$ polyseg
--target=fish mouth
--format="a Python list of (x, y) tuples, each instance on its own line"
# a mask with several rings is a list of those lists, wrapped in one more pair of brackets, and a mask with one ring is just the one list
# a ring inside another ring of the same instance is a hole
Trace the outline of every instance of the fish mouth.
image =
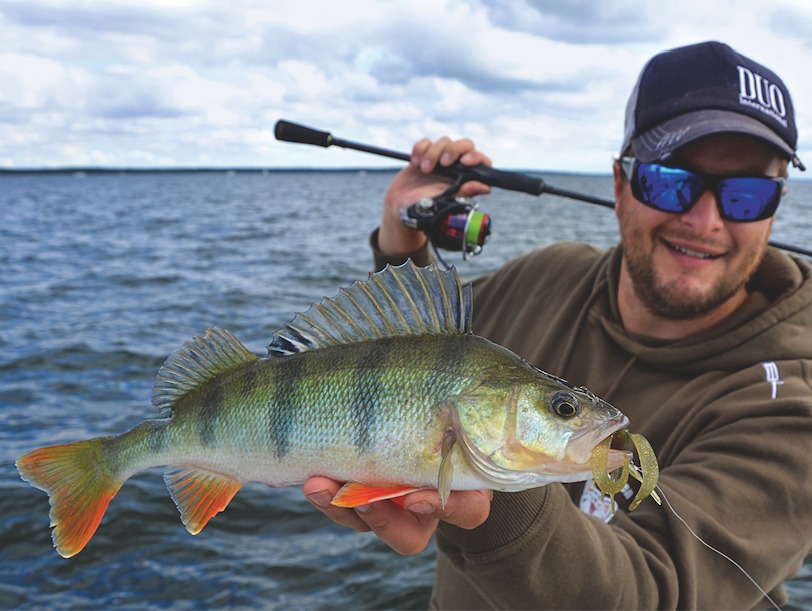
[[(574, 463), (587, 466), (590, 462), (593, 450), (598, 443), (620, 430), (627, 428), (629, 424), (628, 418), (623, 413), (619, 413), (598, 427), (579, 432), (571, 438), (568, 450), (568, 454)], [(622, 466), (627, 453), (622, 450), (611, 449), (609, 453), (609, 466), (615, 465), (614, 469)]]
[[(577, 433), (569, 439), (563, 456), (556, 458), (545, 453), (534, 452), (518, 444), (509, 447), (501, 446), (495, 451), (485, 454), (471, 439), (463, 427), (456, 427), (455, 434), (470, 465), (480, 476), (492, 484), (496, 490), (511, 491), (525, 490), (552, 482), (574, 482), (587, 480), (592, 474), (591, 458), (595, 447), (603, 440), (628, 426), (629, 422), (625, 415), (615, 410), (616, 414), (594, 428)], [(610, 448), (607, 464), (609, 471), (621, 468), (628, 459), (628, 452)]]

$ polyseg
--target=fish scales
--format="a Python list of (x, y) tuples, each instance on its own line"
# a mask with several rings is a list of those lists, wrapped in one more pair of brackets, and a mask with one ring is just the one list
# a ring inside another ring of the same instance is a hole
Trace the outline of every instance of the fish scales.
[[(455, 271), (441, 272), (436, 267), (418, 268), (410, 263), (371, 276), (312, 307), (279, 330), (270, 343), (268, 358), (257, 358), (227, 331), (213, 329), (183, 345), (163, 363), (153, 393), (153, 404), (168, 417), (145, 421), (123, 434), (37, 449), (16, 461), (22, 477), (50, 494), (54, 545), (65, 558), (79, 552), (90, 539), (111, 499), (126, 479), (145, 468), (166, 465), (164, 478), (188, 531), (196, 535), (212, 517), (225, 508), (245, 481), (257, 481), (276, 486), (300, 483), (313, 474), (348, 482), (333, 502), (349, 506), (391, 498), (419, 488), (436, 488), (443, 503), (452, 489), (522, 490), (554, 481), (578, 481), (591, 476), (590, 455), (599, 442), (627, 425), (626, 417), (588, 391), (532, 367), (506, 349), (470, 333), (471, 287), (461, 285)], [(610, 450), (606, 468), (617, 468), (623, 461)]]
[[(302, 481), (306, 476), (327, 471), (354, 480), (364, 477), (373, 481), (389, 482), (403, 465), (380, 460), (382, 455), (395, 455), (400, 446), (409, 451), (425, 443), (428, 428), (437, 427), (449, 400), (472, 383), (476, 365), (474, 354), (480, 347), (475, 337), (443, 338), (430, 336), (392, 339), (330, 348), (280, 359), (263, 360), (231, 375), (227, 381), (216, 379), (207, 383), (218, 390), (200, 389), (205, 398), (219, 397), (221, 404), (215, 408), (204, 402), (205, 413), (219, 415), (203, 427), (193, 406), (201, 400), (193, 394), (181, 400), (166, 434), (172, 439), (162, 444), (171, 451), (182, 446), (188, 458), (203, 467), (226, 471), (245, 480), (262, 481), (273, 486)], [(423, 465), (423, 471), (431, 476), (413, 484), (436, 485), (438, 457), (435, 465)], [(364, 458), (376, 467), (359, 474), (357, 458)], [(154, 457), (158, 465), (168, 457)], [(242, 379), (251, 378), (250, 388)]]
[[(172, 421), (164, 421), (162, 438), (157, 446), (154, 433), (139, 452), (154, 466), (179, 460), (179, 449), (185, 461), (203, 468), (224, 472), (244, 480), (262, 481), (273, 486), (302, 481), (308, 475), (330, 471), (344, 478), (392, 481), (392, 473), (357, 472), (353, 459), (367, 454), (374, 465), (384, 451), (392, 455), (401, 443), (408, 448), (425, 441), (425, 430), (438, 419), (443, 397), (450, 397), (471, 381), (463, 372), (438, 377), (427, 368), (404, 362), (384, 367), (358, 366), (366, 362), (375, 362), (397, 342), (383, 341), (354, 350), (330, 349), (308, 361), (294, 357), (280, 361), (261, 361), (228, 378), (227, 392), (221, 379), (212, 380), (200, 393), (202, 402), (194, 393), (183, 401), (193, 406), (199, 400), (199, 411), (180, 404)], [(278, 392), (279, 380), (297, 376), (293, 392), (285, 394)], [(397, 347), (425, 354), (431, 351), (426, 341), (410, 340), (418, 345)], [(436, 464), (432, 478), (416, 482), (429, 486), (436, 478)], [(359, 403), (363, 403), (364, 419), (358, 419)], [(253, 387), (248, 390), (242, 378), (251, 378)], [(213, 407), (211, 400), (216, 397), (222, 404)], [(165, 449), (161, 454), (154, 451), (156, 447)], [(137, 451), (132, 447), (127, 456)], [(141, 442), (141, 435), (132, 439)]]

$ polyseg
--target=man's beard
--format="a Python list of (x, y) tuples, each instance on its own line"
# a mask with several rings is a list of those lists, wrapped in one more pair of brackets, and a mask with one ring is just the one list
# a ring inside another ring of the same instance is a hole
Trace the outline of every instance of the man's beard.
[[(653, 314), (666, 318), (678, 320), (685, 320), (697, 318), (709, 313), (729, 300), (744, 286), (755, 271), (764, 253), (763, 247), (741, 262), (739, 266), (717, 280), (715, 284), (702, 294), (697, 291), (685, 292), (680, 286), (667, 283), (657, 276), (651, 254), (639, 247), (631, 246), (625, 240), (622, 245), (627, 266), (635, 293), (645, 307)], [(636, 239), (637, 245), (642, 241)]]
[(661, 283), (655, 272), (650, 258), (635, 259), (627, 254), (626, 257), (629, 274), (636, 294), (643, 304), (651, 313), (667, 318), (682, 320), (697, 318), (711, 311), (725, 302), (733, 296), (743, 284), (727, 282), (723, 279), (719, 282), (706, 294), (697, 296), (690, 296), (680, 292), (675, 287)]

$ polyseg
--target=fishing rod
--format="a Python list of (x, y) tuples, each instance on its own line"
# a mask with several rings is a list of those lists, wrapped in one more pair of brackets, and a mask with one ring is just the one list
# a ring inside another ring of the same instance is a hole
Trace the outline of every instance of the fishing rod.
[[(455, 196), (462, 184), (472, 181), (477, 181), (493, 187), (539, 196), (545, 193), (614, 209), (614, 201), (549, 185), (543, 179), (518, 172), (498, 170), (484, 165), (466, 166), (457, 161), (449, 166), (437, 165), (433, 172), (455, 181), (446, 191), (433, 198), (425, 198), (404, 210), (401, 215), (404, 224), (412, 229), (424, 231), (434, 246), (448, 250), (462, 251), (463, 256), (478, 254), (490, 234), (490, 216), (478, 210), (472, 200)], [(274, 133), (278, 140), (324, 147), (337, 146), (409, 162), (410, 156), (404, 153), (335, 137), (330, 133), (281, 119), (275, 124)], [(768, 244), (777, 248), (812, 258), (812, 250), (772, 240)]]

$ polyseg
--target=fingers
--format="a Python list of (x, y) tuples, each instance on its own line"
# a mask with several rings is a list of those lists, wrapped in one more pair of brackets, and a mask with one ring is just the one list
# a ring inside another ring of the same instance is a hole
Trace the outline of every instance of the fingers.
[(425, 173), (431, 173), (438, 163), (443, 166), (449, 166), (458, 161), (464, 165), (476, 165), (483, 164), (488, 166), (492, 165), (491, 159), (475, 147), (475, 143), (469, 139), (451, 140), (447, 136), (433, 142), (425, 137), (414, 145), (411, 157), (411, 163)]
[(312, 477), (306, 481), (303, 487), (304, 496), (320, 511), (335, 522), (361, 532), (367, 532), (371, 529), (359, 516), (355, 510), (333, 506), (331, 502), (340, 487), (338, 483), (330, 479), (322, 477)]
[[(465, 165), (491, 165), (490, 158), (476, 149), (474, 142), (469, 139), (452, 140), (445, 137), (435, 141), (425, 138), (415, 144), (412, 151), (410, 164), (400, 171), (391, 182), (384, 199), (384, 206), (378, 238), (378, 246), (381, 252), (388, 255), (406, 255), (417, 251), (425, 245), (426, 237), (423, 233), (414, 231), (404, 226), (401, 219), (401, 210), (417, 202), (424, 197), (434, 197), (449, 188), (450, 179), (432, 173), (437, 165), (449, 166), (458, 161)], [(470, 197), (490, 193), (491, 189), (488, 185), (474, 181), (463, 183), (457, 194)]]
[(382, 501), (365, 506), (356, 508), (357, 515), (377, 537), (395, 551), (404, 555), (413, 555), (421, 552), (426, 548), (436, 529), (439, 520), (432, 517), (413, 513), (402, 508), (393, 501)]
[[(417, 168), (424, 174), (431, 173), (437, 165), (444, 166), (450, 166), (458, 161), (462, 164), (469, 166), (481, 165), (492, 166), (492, 161), (488, 156), (476, 149), (474, 142), (469, 139), (451, 140), (447, 136), (433, 142), (427, 138), (420, 140), (413, 148), (411, 159), (411, 165)], [(459, 191), (459, 195), (470, 196), (483, 195), (491, 192), (491, 187), (479, 182), (471, 181), (464, 184)]]
[(340, 486), (335, 482), (326, 478), (314, 477), (305, 482), (304, 493), (310, 502), (335, 522), (361, 532), (372, 531), (385, 543), (399, 553), (407, 555), (419, 553), (428, 545), (440, 520), (462, 528), (471, 529), (480, 525), (488, 518), (492, 491), (456, 491), (451, 493), (446, 506), (442, 507), (436, 490), (425, 490), (409, 494), (402, 498), (403, 507), (392, 501), (383, 501), (353, 509), (339, 508), (329, 504)]
[(489, 514), (493, 491), (487, 490), (455, 491), (451, 493), (444, 508), (441, 504), (436, 490), (426, 490), (413, 493), (404, 497), (404, 508), (409, 512), (434, 518), (465, 529), (473, 529), (484, 523)]

